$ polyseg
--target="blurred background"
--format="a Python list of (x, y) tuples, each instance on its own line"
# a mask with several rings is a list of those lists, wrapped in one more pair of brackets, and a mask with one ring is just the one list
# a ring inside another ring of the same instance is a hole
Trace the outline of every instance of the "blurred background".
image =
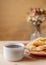
[[(27, 17), (29, 13), (27, 12), (30, 12), (30, 8), (38, 8), (36, 7), (46, 9), (46, 0), (0, 0), (0, 40), (29, 40), (33, 30), (33, 26), (29, 23), (26, 21), (26, 17)], [(42, 26), (42, 31), (45, 35), (46, 31), (46, 22), (43, 22), (41, 28)]]

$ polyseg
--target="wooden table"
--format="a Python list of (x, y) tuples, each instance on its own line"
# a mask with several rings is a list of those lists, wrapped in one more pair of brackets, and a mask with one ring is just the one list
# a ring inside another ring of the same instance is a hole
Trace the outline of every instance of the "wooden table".
[[(27, 56), (25, 56), (22, 60), (22, 61), (17, 62), (13, 62), (7, 61), (7, 60), (3, 58), (3, 44), (7, 41), (0, 41), (0, 65), (46, 65), (46, 58), (31, 58), (30, 56), (30, 58)], [(25, 41), (20, 41), (23, 42)], [(8, 40), (7, 42), (9, 42)], [(11, 42), (11, 41), (10, 40), (10, 42)]]

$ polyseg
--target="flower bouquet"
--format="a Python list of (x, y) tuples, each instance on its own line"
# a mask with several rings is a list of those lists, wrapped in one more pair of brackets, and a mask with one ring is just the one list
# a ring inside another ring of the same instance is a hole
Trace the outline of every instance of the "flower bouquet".
[(33, 8), (35, 9), (31, 8), (31, 13), (28, 17), (27, 20), (28, 22), (32, 22), (32, 23), (35, 28), (35, 32), (33, 33), (31, 38), (33, 38), (33, 39), (38, 37), (41, 36), (41, 32), (40, 27), (41, 27), (41, 23), (46, 20), (46, 10), (39, 8)]

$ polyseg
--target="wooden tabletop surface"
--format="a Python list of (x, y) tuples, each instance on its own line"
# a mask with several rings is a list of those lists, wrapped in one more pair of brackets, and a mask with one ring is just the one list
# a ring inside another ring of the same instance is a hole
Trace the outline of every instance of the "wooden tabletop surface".
[[(22, 65), (20, 64), (25, 65), (46, 65), (46, 58), (45, 57), (43, 58), (37, 58), (35, 57), (33, 58), (26, 56), (20, 61), (18, 62), (14, 62), (6, 61), (8, 60), (4, 59), (3, 54), (3, 48), (4, 42), (0, 41), (0, 65)], [(21, 42), (23, 42), (22, 40)], [(5, 40), (5, 42), (6, 42), (6, 41)]]

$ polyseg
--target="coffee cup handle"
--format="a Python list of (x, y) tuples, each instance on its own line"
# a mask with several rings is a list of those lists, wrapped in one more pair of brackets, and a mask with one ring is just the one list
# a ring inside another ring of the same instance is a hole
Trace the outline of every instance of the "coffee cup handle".
[(25, 47), (24, 50), (25, 48), (24, 55), (30, 56), (30, 49)]

